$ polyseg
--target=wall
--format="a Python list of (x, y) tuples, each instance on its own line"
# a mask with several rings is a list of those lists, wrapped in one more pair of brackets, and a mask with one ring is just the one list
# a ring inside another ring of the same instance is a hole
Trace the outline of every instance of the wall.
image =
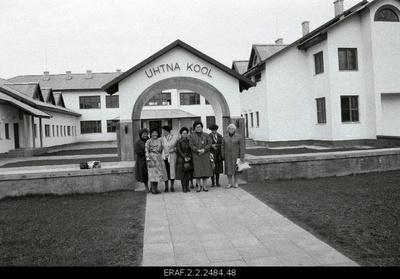
[[(0, 153), (4, 153), (15, 148), (14, 135), (14, 123), (18, 123), (20, 131), (23, 131), (23, 125), (19, 117), (19, 109), (7, 104), (0, 104)], [(6, 139), (5, 130), (5, 123), (9, 123), (9, 139)], [(23, 142), (23, 137), (20, 132), (20, 143)]]
[(137, 186), (134, 176), (134, 167), (119, 167), (103, 169), (77, 170), (55, 170), (43, 172), (16, 174), (0, 174), (0, 198), (9, 197), (22, 196), (32, 194), (51, 194), (58, 195), (82, 193), (97, 193), (118, 190), (135, 190)]
[[(120, 98), (120, 108), (106, 108), (106, 99), (107, 93), (99, 90), (100, 91), (87, 91), (67, 92), (63, 92), (63, 96), (66, 107), (75, 111), (82, 115), (79, 119), (77, 131), (78, 131), (79, 141), (83, 142), (90, 141), (109, 141), (116, 140), (117, 137), (115, 132), (107, 132), (107, 120), (119, 119), (121, 106), (124, 106)], [(100, 109), (80, 109), (79, 96), (100, 96)], [(102, 133), (81, 134), (80, 121), (101, 121)], [(115, 95), (119, 95), (117, 92)]]
[[(397, 96), (388, 97), (386, 94), (400, 94), (400, 81), (399, 77), (400, 61), (400, 54), (398, 50), (400, 49), (400, 22), (377, 22), (373, 21), (376, 11), (383, 5), (391, 4), (400, 10), (400, 5), (399, 1), (387, 0), (382, 0), (371, 6), (371, 17), (370, 21), (372, 41), (373, 64), (375, 79), (374, 89), (376, 98), (375, 99), (377, 111), (376, 114), (377, 135), (394, 136), (400, 136), (400, 132), (398, 128), (393, 127), (398, 118), (391, 118), (393, 106), (400, 106), (399, 99)], [(389, 111), (385, 111), (391, 104), (384, 103), (389, 99), (396, 102)]]
[(342, 176), (363, 173), (387, 171), (396, 170), (400, 169), (400, 148), (394, 148), (392, 149), (340, 152), (328, 153), (274, 156), (247, 159), (252, 168), (244, 172), (241, 177), (249, 182), (261, 182), (270, 179), (294, 179), (303, 178), (310, 179), (319, 177)]
[[(376, 139), (375, 127), (368, 125), (375, 120), (375, 112), (370, 110), (370, 104), (374, 101), (374, 97), (366, 91), (365, 82), (368, 76), (368, 64), (365, 63), (367, 55), (364, 52), (371, 46), (362, 44), (365, 40), (362, 39), (363, 32), (360, 15), (356, 14), (347, 19), (343, 20), (342, 23), (331, 28), (328, 33), (329, 47), (329, 59), (331, 62), (329, 71), (330, 73), (330, 84), (332, 116), (333, 140)], [(341, 118), (341, 111), (340, 96), (359, 95), (359, 122), (342, 123)], [(358, 70), (344, 71), (339, 71), (338, 54), (338, 48), (357, 48), (358, 64)]]

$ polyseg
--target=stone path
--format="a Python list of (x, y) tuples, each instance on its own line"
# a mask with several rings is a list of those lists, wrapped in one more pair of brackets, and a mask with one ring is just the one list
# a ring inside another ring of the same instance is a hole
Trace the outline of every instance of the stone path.
[(357, 264), (273, 210), (241, 188), (226, 189), (222, 187), (208, 188), (209, 192), (196, 192), (194, 188), (191, 193), (182, 193), (180, 185), (176, 193), (163, 193), (158, 195), (148, 194), (147, 199), (144, 238), (143, 259), (142, 266), (357, 266)]

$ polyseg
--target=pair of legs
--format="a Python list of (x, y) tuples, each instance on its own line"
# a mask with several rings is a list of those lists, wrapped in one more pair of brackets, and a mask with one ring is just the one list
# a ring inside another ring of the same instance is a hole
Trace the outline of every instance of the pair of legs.
[(160, 194), (160, 191), (158, 189), (158, 182), (151, 182), (151, 190), (152, 194)]
[(150, 192), (149, 185), (148, 187), (148, 182), (143, 182), (143, 183), (145, 187), (145, 192), (148, 193)]
[(211, 176), (212, 186), (210, 187), (214, 187), (215, 185), (219, 187), (220, 186), (221, 186), (219, 182), (220, 174), (218, 173), (214, 173), (212, 177)]
[(182, 178), (181, 183), (183, 192), (190, 192), (189, 184), (189, 180), (183, 179)]
[(206, 186), (206, 184), (207, 178), (203, 178), (205, 177), (201, 178), (196, 178), (197, 193), (198, 192), (200, 192), (202, 188), (203, 188), (203, 189), (206, 193), (208, 190)]
[(233, 186), (236, 188), (238, 187), (238, 180), (236, 174), (234, 175), (227, 175), (228, 177), (228, 184), (227, 188), (229, 188)]
[(165, 159), (164, 161), (167, 172), (168, 178), (169, 180), (167, 181), (165, 181), (165, 192), (169, 192), (168, 183), (170, 181), (171, 181), (171, 192), (175, 192), (174, 187), (174, 185), (175, 179), (171, 179), (170, 172), (170, 164), (168, 160), (169, 159)]

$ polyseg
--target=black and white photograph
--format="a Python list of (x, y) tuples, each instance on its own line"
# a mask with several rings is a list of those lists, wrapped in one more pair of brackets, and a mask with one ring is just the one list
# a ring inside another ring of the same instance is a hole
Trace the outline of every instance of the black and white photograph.
[(363, 267), (395, 267), (400, 265), (400, 33), (400, 0), (394, 0), (106, 0), (0, 0), (0, 267), (133, 267), (144, 274), (165, 277), (228, 277), (249, 276), (255, 268), (322, 267), (356, 269)]

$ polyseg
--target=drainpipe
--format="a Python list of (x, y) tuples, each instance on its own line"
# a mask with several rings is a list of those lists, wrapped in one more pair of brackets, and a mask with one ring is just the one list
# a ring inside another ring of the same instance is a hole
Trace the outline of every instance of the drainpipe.
[(42, 123), (42, 119), (43, 118), (39, 117), (39, 123), (40, 139), (40, 146), (42, 149), (43, 145), (43, 138)]

